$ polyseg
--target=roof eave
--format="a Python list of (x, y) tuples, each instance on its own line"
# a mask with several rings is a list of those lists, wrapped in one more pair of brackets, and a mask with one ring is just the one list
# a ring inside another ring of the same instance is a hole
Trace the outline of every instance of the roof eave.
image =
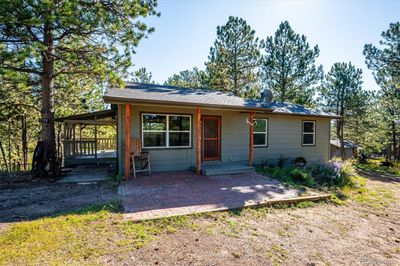
[(104, 101), (108, 103), (119, 104), (133, 103), (140, 104), (170, 105), (190, 107), (200, 107), (216, 109), (227, 109), (243, 111), (266, 112), (272, 112), (274, 109), (269, 108), (257, 107), (235, 106), (231, 105), (220, 105), (212, 104), (196, 103), (192, 103), (169, 101), (158, 100), (156, 101), (152, 100), (140, 99), (135, 99), (122, 97), (108, 96), (103, 96)]
[(98, 116), (103, 117), (101, 116), (110, 117), (114, 115), (115, 115), (116, 111), (114, 110), (109, 109), (107, 110), (97, 111), (85, 113), (81, 113), (79, 114), (61, 117), (55, 118), (55, 121), (58, 122), (62, 122), (65, 120), (76, 120), (83, 119), (87, 118), (91, 116)]
[(333, 115), (315, 114), (290, 113), (284, 112), (278, 112), (271, 108), (263, 107), (249, 107), (243, 106), (221, 105), (210, 104), (198, 103), (185, 103), (181, 102), (169, 101), (157, 100), (156, 102), (153, 100), (139, 99), (135, 99), (123, 97), (119, 97), (111, 96), (104, 95), (103, 97), (104, 101), (109, 103), (116, 104), (136, 103), (137, 104), (151, 104), (158, 105), (156, 104), (165, 105), (192, 107), (200, 107), (216, 109), (226, 109), (233, 110), (246, 111), (263, 112), (275, 115), (299, 116), (306, 117), (316, 117), (323, 118), (338, 119), (342, 117), (340, 116)]
[(277, 115), (288, 115), (295, 116), (312, 117), (326, 118), (335, 119), (339, 119), (342, 117), (340, 116), (334, 115), (316, 114), (312, 114), (296, 113), (292, 113), (280, 112), (274, 111), (270, 114)]

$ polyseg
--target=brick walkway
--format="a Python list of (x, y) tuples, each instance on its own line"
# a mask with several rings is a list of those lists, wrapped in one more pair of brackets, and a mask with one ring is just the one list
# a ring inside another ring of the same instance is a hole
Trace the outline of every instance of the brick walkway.
[(156, 173), (151, 176), (139, 176), (137, 179), (124, 182), (120, 185), (118, 193), (121, 197), (126, 217), (132, 220), (142, 220), (212, 211), (230, 209), (267, 203), (272, 200), (288, 199), (299, 196), (299, 190), (285, 188), (278, 180), (271, 179), (254, 172), (250, 173), (226, 176), (197, 176), (192, 172), (169, 172), (167, 173)]

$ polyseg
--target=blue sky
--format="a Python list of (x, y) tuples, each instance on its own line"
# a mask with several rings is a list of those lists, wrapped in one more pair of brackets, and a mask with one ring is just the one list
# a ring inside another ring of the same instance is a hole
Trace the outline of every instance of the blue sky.
[(334, 62), (350, 62), (363, 70), (364, 88), (368, 90), (378, 89), (371, 73), (366, 67), (362, 52), (364, 44), (369, 43), (378, 44), (381, 32), (388, 29), (390, 23), (400, 21), (400, 0), (392, 1), (316, 1), (232, 1), (190, 0), (184, 1), (160, 0), (158, 10), (162, 13), (159, 18), (151, 18), (145, 19), (149, 26), (154, 26), (156, 31), (140, 43), (133, 58), (134, 68), (146, 67), (153, 75), (153, 79), (157, 82), (162, 83), (170, 76), (183, 70), (190, 69), (195, 66), (203, 69), (210, 49), (216, 37), (216, 26), (225, 24), (230, 15), (244, 18), (247, 22), (256, 32), (257, 37), (263, 39), (274, 34), (281, 21), (288, 20), (295, 32), (305, 35), (311, 46), (318, 44), (321, 53), (316, 63), (323, 65), (326, 74)]

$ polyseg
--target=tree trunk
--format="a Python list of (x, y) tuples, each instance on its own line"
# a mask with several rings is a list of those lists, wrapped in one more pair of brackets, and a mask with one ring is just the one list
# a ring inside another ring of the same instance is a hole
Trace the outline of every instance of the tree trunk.
[(41, 140), (47, 142), (48, 146), (48, 152), (49, 158), (54, 158), (55, 154), (55, 139), (54, 116), (54, 100), (53, 96), (54, 92), (54, 62), (53, 57), (54, 51), (54, 47), (52, 31), (51, 27), (47, 24), (45, 24), (44, 29), (44, 43), (47, 48), (42, 54), (42, 61), (43, 71), (41, 77), (41, 89), (42, 97), (41, 122), (42, 126), (41, 131)]
[(391, 123), (392, 139), (392, 146), (391, 153), (393, 153), (389, 156), (395, 161), (398, 159), (397, 156), (397, 150), (396, 143), (397, 145), (396, 134), (396, 126), (395, 121), (392, 121)]
[(8, 167), (10, 173), (11, 171), (11, 123), (9, 119), (8, 124), (8, 162), (9, 166)]
[(344, 128), (343, 118), (339, 118), (338, 120), (337, 118), (336, 132), (336, 136), (339, 141), (340, 145), (340, 155), (342, 160), (346, 159), (345, 158), (344, 140), (343, 134)]
[(22, 146), (23, 164), (23, 170), (26, 171), (27, 169), (27, 158), (28, 154), (27, 147), (27, 126), (26, 115), (25, 113), (22, 117), (21, 115), (22, 137)]
[(2, 142), (1, 141), (0, 139), (0, 148), (2, 155), (3, 161), (6, 168), (6, 171), (9, 172), (10, 172), (9, 170), (7, 161), (5, 152), (3, 146)]
[(340, 129), (340, 139), (339, 137), (340, 143), (340, 148), (341, 158), (344, 162), (345, 158), (345, 154), (344, 139), (344, 123), (343, 118), (341, 118)]

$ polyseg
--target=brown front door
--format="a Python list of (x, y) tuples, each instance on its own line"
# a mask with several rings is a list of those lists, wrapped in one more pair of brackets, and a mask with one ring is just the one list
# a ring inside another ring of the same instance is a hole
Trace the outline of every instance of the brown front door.
[(220, 130), (221, 122), (221, 118), (218, 116), (203, 116), (202, 119), (202, 157), (203, 161), (220, 160), (221, 152), (221, 134)]

